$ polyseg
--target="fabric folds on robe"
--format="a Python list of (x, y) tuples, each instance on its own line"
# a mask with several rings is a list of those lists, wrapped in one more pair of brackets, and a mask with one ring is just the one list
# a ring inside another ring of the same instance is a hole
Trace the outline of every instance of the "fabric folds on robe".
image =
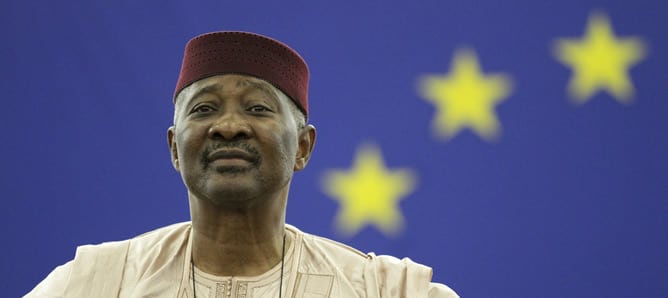
[[(56, 268), (25, 297), (177, 297), (193, 297), (190, 265), (191, 243), (191, 222), (184, 222), (164, 227), (127, 240), (79, 247), (73, 260)], [(283, 297), (439, 297), (447, 298), (459, 296), (445, 285), (431, 282), (432, 269), (405, 258), (400, 260), (391, 256), (377, 256), (372, 253), (364, 254), (355, 249), (335, 241), (303, 232), (291, 225), (286, 225), (287, 231), (294, 239), (287, 258), (290, 263), (285, 266), (290, 269), (284, 274), (283, 287)], [(268, 283), (244, 282), (249, 292), (242, 297), (253, 297), (253, 287)], [(278, 288), (270, 291), (256, 291), (266, 297), (278, 297)], [(197, 292), (199, 298), (203, 293)]]

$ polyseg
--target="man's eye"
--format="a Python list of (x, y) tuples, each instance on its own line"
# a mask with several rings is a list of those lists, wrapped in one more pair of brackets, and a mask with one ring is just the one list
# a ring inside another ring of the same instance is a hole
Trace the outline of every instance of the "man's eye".
[(269, 111), (271, 110), (266, 107), (261, 105), (253, 105), (255, 106), (251, 106), (248, 110), (252, 112), (264, 112)]
[(201, 114), (204, 113), (204, 114), (213, 112), (214, 110), (214, 108), (210, 106), (206, 105), (202, 105), (195, 107), (192, 111), (192, 113), (197, 113)]

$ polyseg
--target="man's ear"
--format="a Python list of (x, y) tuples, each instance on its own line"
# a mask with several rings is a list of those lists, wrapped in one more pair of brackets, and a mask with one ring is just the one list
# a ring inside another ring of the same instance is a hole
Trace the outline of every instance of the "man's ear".
[(167, 135), (167, 139), (170, 151), (171, 159), (173, 165), (177, 172), (181, 171), (180, 170), (177, 147), (175, 141), (175, 137), (174, 139), (175, 134), (174, 132), (175, 128), (176, 127), (172, 126), (168, 128)]
[(301, 130), (298, 139), (298, 147), (294, 171), (299, 171), (305, 168), (309, 160), (313, 150), (316, 138), (316, 130), (314, 126), (310, 124), (308, 124)]

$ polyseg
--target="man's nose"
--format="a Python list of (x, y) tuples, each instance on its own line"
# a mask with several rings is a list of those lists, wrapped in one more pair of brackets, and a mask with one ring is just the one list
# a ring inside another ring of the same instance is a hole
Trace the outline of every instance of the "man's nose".
[(209, 137), (214, 139), (233, 140), (247, 138), (251, 136), (252, 131), (246, 118), (235, 111), (228, 111), (230, 112), (225, 112), (216, 120), (209, 129)]

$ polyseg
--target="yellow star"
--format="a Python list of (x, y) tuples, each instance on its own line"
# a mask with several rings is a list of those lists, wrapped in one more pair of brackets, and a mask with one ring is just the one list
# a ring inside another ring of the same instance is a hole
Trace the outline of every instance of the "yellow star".
[(337, 226), (340, 231), (347, 235), (356, 234), (365, 224), (373, 224), (388, 236), (398, 234), (403, 226), (403, 219), (398, 206), (398, 201), (407, 194), (413, 191), (416, 179), (410, 170), (402, 169), (391, 171), (385, 167), (380, 151), (375, 146), (367, 145), (359, 149), (352, 169), (348, 171), (333, 170), (326, 173), (324, 179), (324, 189), (327, 194), (333, 197), (341, 203), (336, 220)]
[(455, 53), (452, 64), (450, 74), (442, 76), (425, 76), (421, 78), (419, 86), (421, 95), (437, 106), (437, 115), (433, 122), (434, 128), (438, 136), (448, 139), (454, 137), (461, 129), (470, 128), (483, 138), (490, 140), (495, 139), (499, 132), (500, 126), (494, 112), (494, 107), (510, 94), (511, 86), (510, 80), (506, 75), (497, 74), (485, 76), (481, 71), (475, 53), (471, 50), (460, 50)]
[(632, 38), (616, 39), (608, 18), (603, 14), (593, 13), (589, 18), (585, 35), (582, 40), (566, 39), (558, 39), (555, 45), (556, 58), (561, 62), (572, 68), (574, 73), (569, 82), (568, 90), (576, 103), (585, 103), (597, 90), (606, 90), (620, 102), (625, 103), (631, 102), (634, 88), (627, 73), (629, 68), (644, 58), (644, 46), (639, 38)]

